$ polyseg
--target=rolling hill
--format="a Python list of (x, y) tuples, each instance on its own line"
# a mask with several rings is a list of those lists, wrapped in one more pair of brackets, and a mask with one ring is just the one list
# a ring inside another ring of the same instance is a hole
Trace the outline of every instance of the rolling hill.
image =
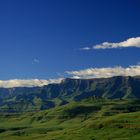
[(95, 79), (72, 79), (68, 78), (64, 80), (59, 84), (51, 84), (46, 86), (40, 87), (26, 87), (4, 88), (0, 88), (0, 140), (68, 140), (139, 140), (140, 138), (140, 94), (140, 77), (126, 77), (118, 76), (118, 77)]
[(66, 105), (62, 106), (58, 106), (51, 109), (40, 111), (24, 113), (20, 114), (6, 113), (0, 113), (0, 139), (3, 140), (140, 140), (140, 100), (126, 100), (98, 99), (88, 98), (77, 103), (74, 101)]

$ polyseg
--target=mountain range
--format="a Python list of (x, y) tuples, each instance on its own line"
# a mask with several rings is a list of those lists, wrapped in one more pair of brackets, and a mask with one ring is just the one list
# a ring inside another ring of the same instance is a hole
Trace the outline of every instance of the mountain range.
[(11, 112), (31, 111), (38, 110), (42, 110), (52, 108), (56, 106), (59, 106), (64, 105), (72, 101), (80, 101), (82, 100), (90, 97), (95, 98), (116, 99), (140, 99), (140, 78), (139, 76), (135, 77), (130, 77), (119, 76), (115, 77), (108, 78), (80, 79), (74, 79), (68, 78), (64, 79), (61, 83), (57, 84), (50, 84), (46, 86), (38, 87), (24, 87), (4, 88), (0, 88), (0, 111)]

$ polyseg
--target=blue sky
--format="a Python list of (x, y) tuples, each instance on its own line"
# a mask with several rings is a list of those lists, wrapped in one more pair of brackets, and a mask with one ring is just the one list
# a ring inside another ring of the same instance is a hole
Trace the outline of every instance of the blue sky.
[(33, 78), (44, 79), (55, 78), (60, 77), (61, 74), (64, 75), (65, 71), (76, 71), (84, 69), (98, 67), (98, 68), (119, 66), (126, 67), (137, 64), (140, 60), (140, 48), (132, 47), (117, 49), (98, 49), (100, 50), (93, 49), (86, 51), (79, 48), (89, 47), (90, 48), (95, 45), (105, 42), (121, 42), (133, 37), (140, 37), (140, 0), (1, 0), (0, 3), (0, 79), (4, 80), (11, 79), (29, 79)]

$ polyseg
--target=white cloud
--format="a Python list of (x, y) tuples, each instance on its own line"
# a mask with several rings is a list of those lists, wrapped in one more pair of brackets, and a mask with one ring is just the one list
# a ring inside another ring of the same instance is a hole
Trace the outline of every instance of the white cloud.
[(35, 58), (33, 59), (33, 63), (40, 63), (39, 59)]
[(80, 78), (84, 79), (97, 78), (106, 78), (116, 76), (135, 76), (140, 75), (140, 65), (138, 64), (139, 65), (130, 66), (125, 68), (120, 66), (103, 68), (90, 68), (82, 70), (76, 71), (66, 71), (66, 73), (72, 76), (72, 78), (80, 79)]
[(132, 37), (134, 38), (130, 38), (124, 41), (116, 43), (106, 42), (104, 42), (100, 44), (98, 44), (90, 48), (88, 47), (82, 48), (82, 50), (86, 50), (99, 49), (109, 49), (120, 48), (135, 47), (140, 48), (140, 37)]
[(88, 47), (84, 47), (84, 48), (79, 49), (81, 50), (90, 50), (92, 48)]
[(40, 79), (42, 80), (38, 79), (27, 79), (29, 80), (23, 79), (19, 79), (5, 80), (0, 80), (0, 87), (6, 88), (19, 87), (34, 87), (39, 86), (39, 87), (50, 84), (51, 83), (60, 83), (62, 80), (62, 78), (58, 78), (60, 79), (54, 79), (44, 80)]

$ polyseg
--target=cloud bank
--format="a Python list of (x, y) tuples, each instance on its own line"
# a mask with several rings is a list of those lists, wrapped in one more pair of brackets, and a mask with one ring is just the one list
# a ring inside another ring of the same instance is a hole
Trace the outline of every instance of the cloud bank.
[[(90, 68), (82, 70), (76, 71), (65, 71), (67, 72), (64, 72), (68, 74), (70, 78), (78, 79), (82, 79), (99, 78), (107, 78), (115, 76), (140, 76), (140, 64), (136, 65), (135, 65), (127, 67), (118, 66), (114, 67), (110, 67), (96, 68)], [(61, 81), (65, 78), (59, 78), (57, 79), (51, 79), (47, 80), (41, 79), (20, 79), (4, 80), (0, 80), (0, 88), (5, 88), (22, 87), (39, 87), (53, 83), (61, 83)]]
[(54, 79), (44, 80), (40, 79), (42, 80), (38, 79), (29, 79), (27, 80), (23, 79), (19, 79), (5, 80), (0, 80), (0, 86), (1, 88), (5, 88), (20, 87), (34, 87), (39, 86), (39, 87), (53, 83), (60, 83), (62, 79), (63, 78), (58, 78), (60, 79)]
[(90, 47), (81, 48), (83, 49), (81, 50), (85, 50), (100, 49), (109, 49), (122, 48), (135, 47), (140, 48), (140, 37), (132, 37), (134, 38), (130, 38), (124, 41), (116, 43), (106, 42), (104, 42), (100, 44), (98, 44), (90, 48)]
[(100, 68), (90, 68), (82, 70), (76, 71), (66, 71), (66, 72), (69, 76), (70, 74), (72, 78), (81, 79), (79, 78), (83, 79), (98, 78), (107, 78), (115, 76), (135, 76), (140, 75), (140, 65), (138, 64), (139, 65), (130, 66), (126, 68), (119, 66), (114, 67)]

